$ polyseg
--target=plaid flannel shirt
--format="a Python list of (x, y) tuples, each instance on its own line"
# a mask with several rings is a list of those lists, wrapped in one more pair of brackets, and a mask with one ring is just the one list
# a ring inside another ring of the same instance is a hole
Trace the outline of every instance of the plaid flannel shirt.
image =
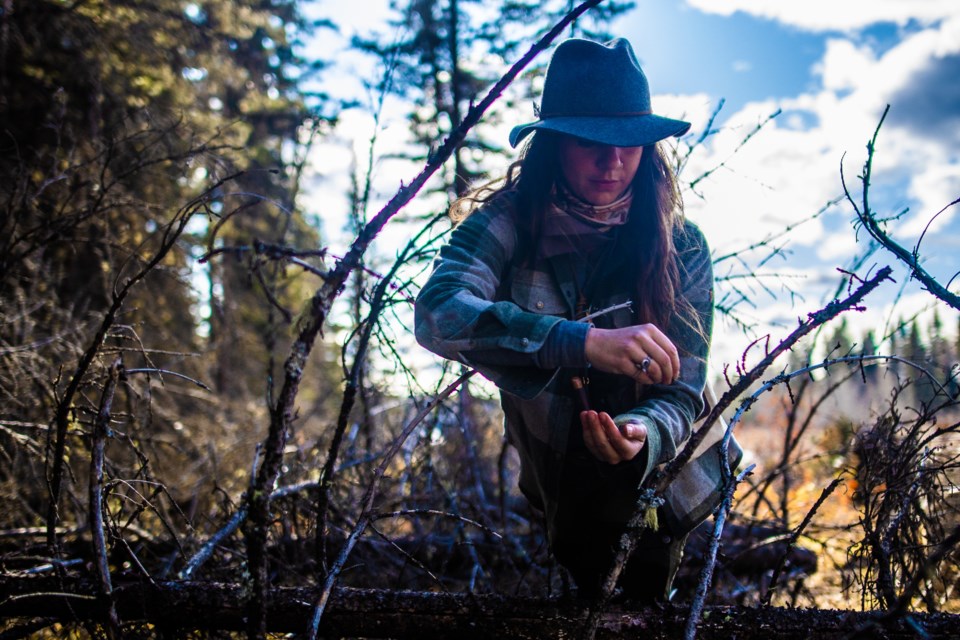
[[(574, 321), (576, 272), (583, 267), (572, 254), (537, 260), (531, 265), (520, 265), (515, 258), (518, 240), (512, 195), (506, 194), (485, 204), (453, 230), (415, 304), (415, 330), (418, 341), (434, 353), (474, 368), (500, 388), (508, 439), (518, 450), (521, 463), (519, 487), (532, 504), (545, 512), (551, 539), (556, 536), (555, 521), (565, 502), (591, 503), (594, 515), (610, 522), (626, 522), (635, 507), (637, 488), (655, 467), (673, 459), (692, 433), (692, 427), (704, 406), (703, 397), (713, 309), (712, 265), (707, 244), (697, 226), (687, 222), (674, 238), (679, 257), (682, 296), (694, 307), (705, 330), (702, 334), (680, 325), (666, 332), (680, 352), (681, 372), (677, 381), (668, 385), (639, 385), (627, 377), (591, 371), (589, 388), (592, 408), (609, 412), (618, 424), (632, 419), (647, 424), (646, 446), (634, 460), (614, 466), (601, 462), (586, 453), (579, 438), (579, 412), (569, 380), (587, 364), (582, 350), (588, 325)], [(673, 535), (682, 535), (704, 520), (719, 502), (721, 483), (719, 442), (686, 466), (666, 492), (660, 514)], [(635, 324), (632, 312), (626, 307), (594, 320), (597, 327), (614, 328)], [(626, 291), (590, 302), (593, 311), (628, 301), (630, 293)], [(549, 340), (566, 344), (546, 367), (543, 351)], [(596, 486), (570, 489), (569, 475), (577, 473)], [(733, 440), (729, 453), (732, 467), (738, 463), (742, 452)]]

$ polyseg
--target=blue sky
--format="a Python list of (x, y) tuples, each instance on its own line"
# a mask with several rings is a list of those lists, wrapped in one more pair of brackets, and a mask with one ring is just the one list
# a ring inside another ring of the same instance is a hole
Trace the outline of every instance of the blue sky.
[(728, 110), (737, 110), (749, 101), (798, 94), (811, 84), (811, 68), (823, 54), (825, 43), (824, 35), (806, 32), (770, 20), (739, 13), (729, 16), (704, 13), (681, 2), (666, 0), (648, 0), (621, 21), (618, 30), (630, 39), (655, 91), (674, 94), (706, 93), (726, 98)]
[[(960, 3), (922, 0), (770, 2), (763, 0), (648, 0), (618, 25), (619, 33), (632, 41), (647, 72), (655, 95), (654, 110), (679, 110), (703, 130), (709, 110), (722, 99), (726, 100), (717, 122), (720, 132), (693, 154), (689, 176), (725, 161), (726, 166), (702, 186), (703, 199), (686, 197), (688, 215), (704, 228), (716, 249), (743, 246), (809, 216), (842, 191), (840, 169), (842, 161), (847, 184), (858, 199), (865, 148), (887, 104), (891, 109), (879, 136), (870, 200), (879, 215), (886, 217), (905, 212), (888, 230), (907, 248), (912, 248), (928, 223), (932, 222), (920, 248), (928, 269), (946, 283), (960, 268), (960, 219), (956, 206), (934, 217), (960, 193)], [(754, 314), (763, 332), (779, 325), (787, 328), (834, 293), (838, 269), (866, 246), (862, 232), (858, 245), (851, 206), (844, 201), (790, 235), (787, 258), (770, 263), (774, 270), (799, 277), (785, 282), (804, 297), (800, 303), (784, 295), (777, 300), (759, 298)], [(853, 326), (875, 328), (929, 306), (933, 299), (897, 270), (898, 285), (886, 286), (869, 301), (867, 312), (850, 317)], [(783, 112), (739, 151), (732, 151), (755, 124), (779, 108)], [(890, 255), (880, 251), (869, 259), (866, 266), (897, 265)], [(942, 317), (956, 318), (940, 304)]]
[[(859, 173), (866, 158), (865, 148), (887, 103), (892, 107), (880, 135), (870, 202), (884, 218), (907, 210), (888, 230), (909, 249), (938, 211), (960, 196), (960, 3), (955, 0), (807, 0), (798, 3), (763, 0), (641, 0), (636, 9), (613, 26), (614, 32), (631, 40), (650, 80), (656, 112), (692, 121), (692, 135), (679, 143), (681, 150), (702, 130), (720, 99), (726, 102), (715, 125), (718, 131), (692, 152), (685, 177), (723, 165), (686, 198), (686, 214), (703, 228), (717, 252), (747, 245), (804, 220), (842, 193), (840, 170), (842, 161), (847, 182), (859, 198)], [(744, 310), (758, 322), (758, 332), (784, 335), (805, 312), (816, 310), (836, 289), (838, 274), (865, 245), (854, 232), (852, 207), (843, 202), (812, 221), (801, 224), (789, 235), (788, 253), (764, 269), (787, 278), (773, 283), (787, 284), (801, 297), (757, 295), (757, 308)], [(900, 269), (897, 285), (887, 285), (869, 302), (867, 311), (849, 318), (854, 326), (875, 328), (929, 306), (932, 298), (907, 280)], [(960, 267), (960, 207), (952, 207), (934, 219), (920, 249), (930, 270), (947, 283)], [(364, 3), (320, 3), (319, 10), (341, 24), (344, 36), (383, 28), (388, 2), (368, 0)], [(320, 148), (315, 165), (318, 186), (307, 193), (313, 208), (331, 212), (339, 206), (329, 194), (345, 192), (343, 179), (335, 175), (348, 158), (328, 144)], [(388, 198), (400, 182), (416, 174), (415, 168), (382, 164), (377, 191)], [(381, 121), (381, 149), (403, 143), (406, 128), (401, 111)], [(342, 140), (366, 141), (371, 137), (362, 114), (344, 114)], [(783, 112), (739, 150), (743, 137), (776, 110)], [(882, 251), (867, 261), (867, 268), (897, 263)], [(532, 105), (509, 116), (511, 123), (532, 120)], [(956, 327), (955, 313), (942, 308), (947, 327)], [(364, 71), (349, 67), (354, 80)]]

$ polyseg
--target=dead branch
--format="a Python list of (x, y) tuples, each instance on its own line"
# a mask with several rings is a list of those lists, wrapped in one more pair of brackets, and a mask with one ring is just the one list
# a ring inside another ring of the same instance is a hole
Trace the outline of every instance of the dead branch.
[(772, 595), (776, 588), (782, 571), (786, 563), (790, 549), (792, 549), (820, 507), (839, 485), (843, 479), (839, 477), (833, 480), (821, 493), (814, 505), (810, 508), (802, 521), (790, 535), (787, 541), (786, 550), (781, 556), (779, 561), (773, 572), (765, 594), (761, 597), (761, 604), (768, 606)]
[[(676, 458), (652, 475), (646, 483), (648, 488), (641, 496), (636, 509), (621, 539), (618, 551), (603, 586), (601, 594), (584, 628), (583, 637), (588, 640), (593, 638), (600, 615), (612, 595), (620, 575), (634, 549), (638, 535), (646, 527), (645, 516), (647, 509), (654, 508), (661, 502), (663, 491), (677, 476), (705, 436), (709, 429), (733, 401), (750, 387), (773, 363), (777, 357), (788, 350), (803, 337), (846, 310), (858, 308), (862, 299), (889, 277), (890, 267), (884, 267), (871, 279), (862, 283), (858, 290), (843, 300), (835, 300), (819, 311), (808, 314), (807, 322), (803, 322), (750, 370), (743, 373), (740, 378), (718, 401)], [(739, 416), (755, 402), (755, 396), (743, 401), (737, 414), (728, 426), (724, 439), (728, 441)], [(726, 469), (729, 461), (724, 457), (722, 461)]]
[(708, 588), (712, 580), (713, 572), (726, 518), (731, 508), (734, 495), (737, 485), (748, 475), (752, 472), (754, 465), (750, 465), (741, 472), (727, 487), (715, 517), (715, 523), (711, 537), (709, 546), (695, 596), (691, 604), (690, 613), (684, 633), (685, 640), (694, 640), (703, 611)]
[(132, 289), (160, 264), (174, 247), (194, 214), (203, 209), (218, 188), (242, 175), (237, 173), (219, 180), (202, 194), (180, 209), (163, 231), (160, 246), (153, 256), (132, 276), (123, 282), (114, 292), (111, 303), (93, 339), (78, 362), (63, 396), (58, 401), (54, 419), (55, 431), (51, 451), (48, 444), (47, 460), (49, 505), (47, 519), (47, 543), (53, 553), (57, 547), (56, 528), (60, 520), (59, 508), (65, 461), (66, 436), (74, 410), (74, 401), (86, 376), (99, 353), (107, 336), (124, 304), (126, 298)]
[[(653, 483), (660, 491), (670, 483), (688, 461), (695, 449), (704, 438), (710, 425), (716, 422), (728, 407), (753, 384), (757, 381), (779, 356), (791, 349), (797, 342), (823, 324), (849, 309), (858, 309), (863, 299), (884, 281), (890, 279), (891, 269), (884, 266), (871, 278), (860, 285), (854, 293), (842, 300), (835, 300), (818, 311), (809, 313), (806, 321), (800, 322), (798, 327), (785, 338), (750, 370), (745, 372), (719, 399), (703, 422), (703, 426), (692, 436), (679, 455), (662, 470), (657, 472)], [(750, 406), (741, 406), (740, 414)]]
[[(396, 640), (486, 640), (490, 638), (571, 638), (586, 611), (575, 602), (562, 599), (537, 599), (489, 595), (338, 588), (331, 594), (328, 611), (319, 630), (326, 637), (390, 638)], [(881, 627), (884, 638), (891, 640), (915, 640), (918, 628), (931, 640), (955, 639), (960, 615), (943, 613), (911, 613), (911, 625), (899, 620), (886, 620), (880, 613), (817, 609), (753, 608), (719, 606), (706, 608), (698, 632), (703, 640), (767, 640), (773, 635), (782, 640), (840, 640), (871, 624)], [(244, 628), (244, 594), (241, 585), (197, 582), (159, 581), (155, 586), (134, 580), (116, 584), (117, 611), (128, 624), (148, 624), (172, 638), (197, 629), (240, 631)], [(0, 615), (12, 619), (44, 618), (51, 624), (98, 620), (97, 602), (89, 595), (95, 588), (90, 578), (74, 577), (62, 582), (51, 578), (23, 580), (0, 576)], [(651, 640), (672, 640), (682, 636), (688, 615), (687, 606), (668, 605), (637, 610), (614, 608), (604, 615), (596, 636), (602, 640), (639, 637)], [(268, 610), (268, 626), (270, 633), (300, 634), (308, 622), (318, 588), (275, 588)], [(878, 637), (876, 627), (870, 637)]]
[[(390, 200), (359, 233), (344, 258), (338, 261), (326, 280), (307, 303), (296, 329), (297, 335), (284, 366), (284, 380), (270, 415), (269, 431), (263, 447), (264, 456), (253, 486), (247, 495), (249, 514), (247, 524), (244, 528), (252, 586), (249, 617), (251, 637), (264, 637), (266, 601), (269, 584), (265, 549), (269, 516), (269, 494), (279, 475), (289, 427), (296, 414), (295, 404), (304, 369), (317, 337), (321, 333), (334, 300), (339, 296), (349, 276), (360, 263), (370, 243), (391, 219), (417, 194), (427, 181), (449, 158), (486, 111), (525, 67), (557, 37), (569, 23), (603, 0), (587, 0), (573, 10), (530, 48), (489, 91), (481, 101), (469, 109), (463, 120), (428, 158), (427, 164), (409, 185), (403, 185)], [(322, 615), (322, 606), (318, 606), (318, 612)]]
[[(907, 250), (891, 238), (881, 227), (869, 205), (868, 197), (872, 174), (872, 166), (878, 136), (884, 120), (891, 106), (887, 105), (876, 128), (873, 136), (867, 145), (868, 152), (861, 177), (863, 185), (861, 206), (857, 205), (847, 187), (841, 166), (841, 178), (845, 194), (860, 222), (870, 235), (910, 269), (911, 273), (929, 292), (955, 309), (960, 311), (960, 296), (951, 292), (921, 266), (919, 252), (919, 243), (913, 252)], [(960, 198), (945, 206), (943, 210), (959, 203)]]
[(384, 307), (384, 301), (387, 291), (400, 268), (409, 260), (411, 255), (417, 253), (417, 246), (421, 239), (441, 217), (437, 215), (419, 231), (402, 250), (387, 274), (381, 278), (374, 290), (370, 303), (370, 310), (363, 323), (353, 363), (346, 380), (338, 420), (328, 448), (327, 460), (321, 473), (320, 489), (317, 501), (317, 513), (318, 565), (321, 569), (325, 569), (327, 562), (326, 554), (327, 512), (330, 488), (336, 475), (336, 466), (342, 442), (357, 395), (360, 391), (360, 381), (372, 334)]
[(315, 608), (308, 634), (309, 640), (315, 640), (323, 613), (336, 580), (357, 541), (373, 518), (372, 506), (381, 480), (388, 464), (407, 438), (420, 424), (424, 418), (476, 372), (472, 370), (463, 374), (446, 388), (417, 413), (415, 417), (409, 422), (384, 455), (369, 484), (361, 504), (361, 514), (337, 559), (328, 571), (323, 588)]
[(103, 470), (105, 442), (110, 432), (110, 425), (112, 406), (117, 383), (122, 374), (122, 361), (118, 358), (109, 369), (108, 378), (101, 396), (101, 401), (94, 427), (91, 460), (91, 471), (89, 483), (89, 502), (91, 529), (93, 540), (96, 573), (99, 581), (99, 594), (107, 608), (107, 617), (106, 631), (110, 640), (115, 640), (121, 637), (120, 624), (113, 598), (113, 590), (108, 555), (105, 539), (103, 515), (104, 511), (103, 498), (104, 474)]

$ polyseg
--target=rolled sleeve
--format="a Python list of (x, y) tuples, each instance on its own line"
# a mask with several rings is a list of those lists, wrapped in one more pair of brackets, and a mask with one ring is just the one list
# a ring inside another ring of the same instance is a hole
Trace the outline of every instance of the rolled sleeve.
[[(502, 198), (485, 205), (454, 229), (449, 242), (441, 251), (432, 274), (418, 296), (415, 305), (415, 335), (420, 344), (438, 355), (473, 367), (503, 390), (525, 398), (534, 397), (551, 381), (560, 362), (576, 359), (577, 342), (586, 331), (568, 325), (562, 317), (528, 311), (509, 300), (501, 300), (501, 284), (511, 266), (517, 242), (516, 228), (508, 199)], [(552, 339), (544, 356), (542, 351), (558, 325), (562, 326)]]

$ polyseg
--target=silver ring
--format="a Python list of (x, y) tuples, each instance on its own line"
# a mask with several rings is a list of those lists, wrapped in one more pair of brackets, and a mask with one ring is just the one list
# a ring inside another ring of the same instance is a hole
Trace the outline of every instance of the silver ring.
[(639, 363), (636, 363), (636, 367), (643, 373), (647, 373), (649, 369), (652, 360), (648, 357), (644, 357)]

